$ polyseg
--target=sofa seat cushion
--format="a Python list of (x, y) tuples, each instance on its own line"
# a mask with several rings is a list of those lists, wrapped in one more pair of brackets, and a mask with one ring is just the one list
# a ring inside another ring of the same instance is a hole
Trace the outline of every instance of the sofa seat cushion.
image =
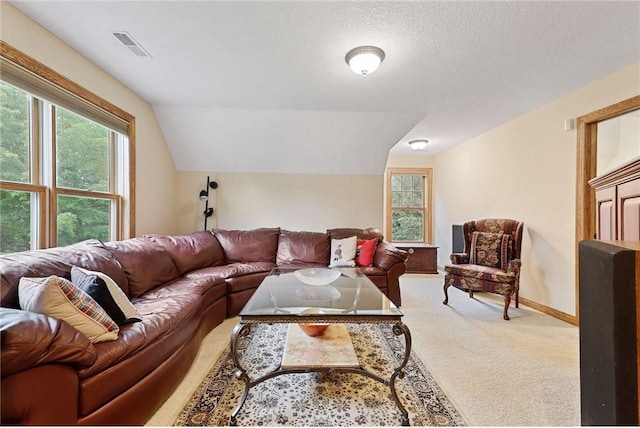
[(224, 250), (226, 263), (247, 262), (270, 262), (275, 263), (279, 237), (280, 233), (280, 228), (261, 228), (250, 230), (230, 230), (214, 229), (213, 232)]
[(501, 282), (513, 282), (517, 278), (512, 274), (508, 274), (503, 270), (486, 266), (467, 264), (463, 264), (459, 265), (445, 265), (445, 271), (454, 275), (458, 275), (460, 276), (474, 278), (486, 281)]
[(137, 297), (154, 288), (160, 285), (168, 282), (178, 277), (178, 271), (169, 253), (159, 244), (147, 238), (135, 238), (122, 241), (116, 241), (105, 244), (109, 250), (119, 262), (127, 276), (130, 297)]
[(96, 345), (97, 361), (90, 367), (79, 372), (80, 379), (79, 414), (85, 416), (95, 411), (139, 382), (156, 369), (195, 337), (198, 333), (202, 311), (201, 296), (193, 293), (186, 293), (155, 299), (144, 296), (133, 301), (142, 317), (142, 322), (123, 326), (120, 332), (121, 338), (107, 346)]
[(169, 298), (178, 294), (195, 294), (199, 296), (203, 294), (210, 288), (219, 283), (224, 283), (224, 279), (213, 277), (204, 277), (192, 278), (180, 277), (168, 283), (149, 291), (142, 296), (145, 300), (149, 300)]
[(189, 234), (176, 236), (158, 235), (153, 235), (149, 236), (151, 240), (160, 244), (165, 248), (173, 260), (178, 270), (179, 275), (183, 275), (186, 273), (202, 267), (223, 265), (225, 261), (224, 251), (219, 242), (210, 231), (198, 231)]
[(9, 254), (4, 254), (0, 260), (2, 307), (19, 308), (17, 289), (21, 277), (30, 277), (34, 278), (51, 276), (68, 277), (73, 265), (78, 266), (89, 270), (102, 272), (111, 277), (125, 293), (129, 293), (127, 279), (119, 263), (111, 253), (97, 240), (88, 240), (70, 246), (39, 250), (21, 252)]
[(213, 276), (202, 276), (200, 277), (188, 278), (182, 277), (175, 280), (170, 283), (152, 290), (145, 294), (144, 298), (154, 298), (161, 299), (168, 296), (185, 293), (192, 294), (194, 293), (200, 295), (202, 299), (201, 302), (203, 307), (207, 307), (216, 300), (222, 297), (226, 294), (226, 286), (224, 278)]
[(236, 293), (248, 290), (255, 290), (262, 282), (266, 278), (270, 271), (264, 271), (245, 275), (233, 277), (226, 280), (227, 289), (227, 293), (228, 297)]
[[(169, 335), (175, 330), (180, 328), (182, 324), (188, 323), (191, 318), (200, 316), (201, 306), (201, 298), (199, 293), (174, 293), (165, 295), (160, 291), (163, 287), (156, 290), (156, 295), (146, 295), (132, 300), (143, 321), (122, 326), (120, 330), (118, 340), (96, 344), (96, 360), (93, 365), (79, 372), (80, 379), (85, 379), (104, 371), (110, 367), (122, 362), (164, 336)], [(148, 372), (140, 370), (142, 376)], [(154, 368), (150, 366), (150, 370)]]
[(330, 241), (329, 237), (326, 233), (282, 230), (279, 237), (276, 259), (276, 264), (280, 266), (295, 263), (308, 263), (328, 265), (329, 261), (330, 247)]
[(276, 267), (276, 264), (271, 262), (250, 262), (246, 263), (234, 263), (230, 265), (236, 268), (236, 270), (232, 277), (236, 277), (258, 273), (269, 272)]
[(206, 278), (210, 277), (223, 280), (230, 277), (237, 275), (237, 267), (233, 265), (223, 265), (221, 266), (213, 266), (199, 269), (186, 273), (183, 277), (190, 279)]

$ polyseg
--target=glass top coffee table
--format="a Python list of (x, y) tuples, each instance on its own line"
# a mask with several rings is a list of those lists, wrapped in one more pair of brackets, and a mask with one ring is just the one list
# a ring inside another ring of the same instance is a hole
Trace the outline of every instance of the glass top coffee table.
[[(237, 425), (236, 418), (247, 398), (250, 388), (264, 381), (283, 374), (316, 372), (345, 372), (363, 375), (380, 382), (390, 387), (392, 397), (402, 413), (402, 426), (409, 426), (408, 413), (396, 394), (395, 379), (404, 377), (403, 370), (407, 363), (411, 350), (411, 337), (408, 327), (400, 321), (403, 314), (379, 289), (372, 281), (357, 268), (342, 268), (286, 269), (276, 268), (266, 277), (240, 313), (241, 320), (234, 329), (231, 338), (231, 347), (232, 357), (237, 370), (235, 376), (244, 382), (244, 391), (230, 417), (230, 425)], [(275, 370), (255, 380), (250, 380), (238, 357), (238, 339), (250, 333), (251, 326), (256, 323), (332, 324), (353, 323), (393, 323), (393, 333), (398, 336), (403, 335), (405, 339), (405, 350), (404, 357), (394, 369), (390, 378), (386, 379), (361, 367), (351, 367), (313, 366), (292, 368), (280, 366)]]

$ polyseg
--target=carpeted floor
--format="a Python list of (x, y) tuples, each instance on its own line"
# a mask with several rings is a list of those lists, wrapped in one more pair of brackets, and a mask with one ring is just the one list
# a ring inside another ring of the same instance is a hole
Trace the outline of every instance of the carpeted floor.
[[(449, 290), (449, 306), (442, 305), (442, 275), (406, 275), (401, 276), (404, 322), (411, 329), (414, 351), (462, 417), (465, 424), (473, 426), (580, 426), (578, 328), (523, 306), (517, 309), (512, 305), (509, 312), (512, 321), (502, 321), (502, 301), (500, 297), (477, 292), (472, 300), (460, 290)], [(146, 425), (152, 426), (171, 426), (228, 344), (232, 330), (239, 318), (232, 318), (215, 328), (204, 340), (195, 362), (182, 383)]]
[[(364, 376), (351, 373), (301, 373), (282, 375), (268, 380), (253, 387), (237, 418), (238, 426), (398, 426), (401, 421), (401, 413), (391, 396), (390, 387)], [(174, 422), (179, 426), (222, 426), (228, 424), (229, 416), (240, 397), (244, 383), (232, 376), (235, 371), (230, 353), (227, 348)], [(412, 426), (458, 426), (463, 424), (462, 419), (417, 357), (413, 353), (406, 367), (404, 378), (396, 381), (398, 395), (408, 412)], [(347, 329), (359, 357), (359, 363), (368, 371), (389, 379), (400, 358), (404, 356), (404, 341), (393, 333), (390, 325), (367, 325), (347, 324)], [(241, 342), (239, 354), (242, 366), (247, 368), (250, 379), (254, 380), (278, 368), (284, 350), (288, 324), (260, 324), (253, 327), (250, 335)]]

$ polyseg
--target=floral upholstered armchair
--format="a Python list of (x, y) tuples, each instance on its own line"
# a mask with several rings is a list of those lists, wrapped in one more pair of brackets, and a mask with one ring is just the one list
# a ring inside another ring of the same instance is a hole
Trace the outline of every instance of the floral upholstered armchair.
[(483, 291), (501, 295), (504, 300), (503, 318), (509, 321), (508, 310), (511, 300), (511, 296), (515, 295), (515, 305), (517, 309), (519, 302), (519, 280), (521, 264), (520, 256), (524, 223), (508, 219), (483, 219), (468, 222), (463, 225), (463, 232), (465, 244), (464, 253), (455, 253), (450, 256), (452, 264), (445, 266), (445, 276), (444, 289), (445, 299), (442, 304), (448, 305), (448, 288), (452, 286), (469, 291), (469, 297), (473, 297), (473, 291)]

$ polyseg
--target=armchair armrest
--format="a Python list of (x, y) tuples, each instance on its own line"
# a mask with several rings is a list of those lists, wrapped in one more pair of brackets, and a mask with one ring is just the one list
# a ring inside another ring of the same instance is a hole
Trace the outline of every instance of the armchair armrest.
[(509, 260), (507, 267), (507, 274), (514, 275), (515, 275), (517, 279), (519, 276), (520, 270), (522, 263), (520, 259), (514, 259), (510, 261)]
[(54, 363), (62, 363), (71, 365), (77, 369), (86, 368), (96, 361), (96, 352), (93, 345), (87, 337), (64, 321), (41, 314), (21, 310), (6, 308), (0, 308), (0, 330), (1, 346), (0, 361), (1, 377), (3, 378), (39, 365)]
[(454, 253), (450, 255), (450, 259), (453, 264), (468, 264), (469, 262), (469, 254), (467, 253)]
[(407, 252), (396, 247), (385, 241), (380, 241), (377, 246), (374, 254), (373, 265), (388, 271), (395, 265), (399, 263), (405, 263), (408, 257), (408, 253)]

